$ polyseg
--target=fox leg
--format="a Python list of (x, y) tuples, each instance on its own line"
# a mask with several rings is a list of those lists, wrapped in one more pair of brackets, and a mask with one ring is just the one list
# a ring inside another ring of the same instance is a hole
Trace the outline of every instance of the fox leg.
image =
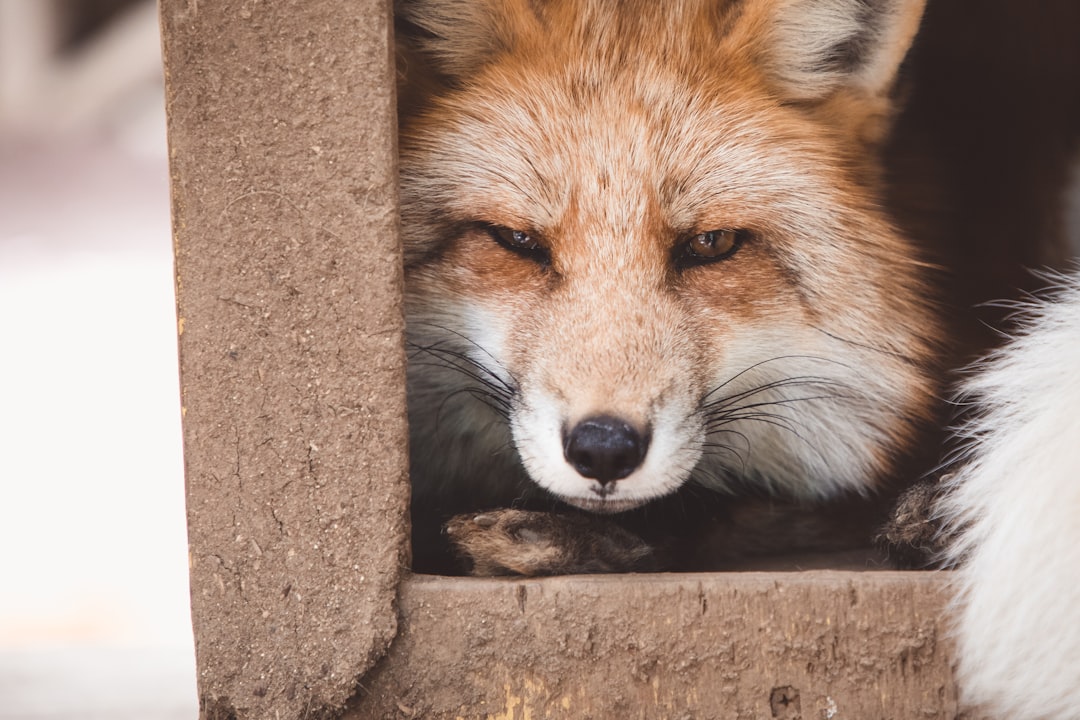
[(509, 575), (539, 576), (543, 575), (653, 571), (657, 569), (653, 548), (631, 532), (600, 516), (505, 509), (456, 516), (447, 523), (446, 532), (458, 551), (472, 563), (472, 576)]

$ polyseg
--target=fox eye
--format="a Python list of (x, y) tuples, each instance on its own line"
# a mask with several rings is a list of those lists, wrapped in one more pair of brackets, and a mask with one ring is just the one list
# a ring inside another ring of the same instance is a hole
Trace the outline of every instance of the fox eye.
[(681, 266), (686, 267), (719, 261), (730, 257), (741, 247), (748, 233), (744, 230), (718, 229), (697, 234), (688, 239), (682, 246), (680, 255), (676, 260)]
[(502, 246), (511, 251), (546, 266), (550, 263), (550, 257), (547, 251), (536, 238), (526, 232), (498, 225), (485, 225), (485, 229), (492, 238)]

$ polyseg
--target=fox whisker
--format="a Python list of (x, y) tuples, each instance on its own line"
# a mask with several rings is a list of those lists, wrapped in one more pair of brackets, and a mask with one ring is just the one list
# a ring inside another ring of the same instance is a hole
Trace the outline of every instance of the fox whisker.
[(443, 360), (451, 358), (474, 368), (483, 376), (483, 381), (490, 386), (498, 385), (501, 391), (511, 395), (517, 393), (517, 388), (512, 376), (509, 382), (505, 380), (483, 363), (475, 359), (465, 352), (448, 348), (441, 342), (429, 345), (421, 345), (410, 340), (407, 345), (419, 352), (425, 353)]
[[(425, 326), (453, 336), (461, 340), (474, 347), (478, 350), (490, 360), (492, 364), (500, 370), (514, 382), (513, 375), (495, 355), (482, 345), (465, 334), (452, 328), (428, 321), (410, 320), (410, 325), (415, 326)], [(485, 366), (484, 369), (498, 379), (498, 375), (491, 373)], [(471, 358), (467, 358), (469, 362), (477, 363)], [(417, 345), (415, 342), (410, 344)]]
[[(735, 374), (706, 393), (702, 398), (702, 403), (707, 402), (709, 397), (748, 373), (770, 363), (788, 360), (807, 360), (832, 364), (847, 368), (846, 364), (836, 360), (812, 355), (784, 355), (770, 358), (755, 363), (747, 367)], [(825, 377), (820, 380), (826, 381)]]
[[(441, 417), (446, 404), (455, 397), (464, 393), (482, 403), (508, 422), (517, 388), (500, 378), (482, 363), (475, 360), (466, 353), (444, 347), (439, 344), (423, 345), (411, 341), (407, 343), (412, 352), (410, 354), (410, 364), (415, 367), (442, 367), (458, 373), (471, 382), (453, 389), (446, 393), (440, 402), (437, 417)], [(421, 355), (426, 355), (429, 359), (425, 361), (413, 359)]]
[(476, 385), (469, 385), (465, 387), (486, 391), (492, 398), (497, 398), (508, 408), (513, 395), (507, 392), (501, 387), (492, 383), (476, 372), (452, 362), (436, 357), (436, 359), (428, 361), (414, 361), (413, 366), (418, 367), (439, 367), (453, 370), (478, 384)]
[[(860, 396), (845, 383), (826, 377), (807, 375), (780, 378), (703, 402), (701, 409), (707, 439), (720, 434), (737, 434), (744, 440), (746, 453), (750, 452), (750, 441), (746, 434), (732, 429), (731, 425), (752, 422), (765, 424), (779, 429), (795, 437), (815, 454), (824, 460), (823, 453), (807, 438), (815, 436), (797, 415), (771, 411), (809, 403), (857, 401)], [(707, 399), (750, 370), (783, 357), (778, 357), (754, 365), (736, 374), (703, 396)], [(768, 397), (794, 388), (817, 389), (816, 393), (789, 397), (781, 395), (775, 399)], [(731, 447), (724, 442), (710, 441), (702, 446), (714, 451)]]

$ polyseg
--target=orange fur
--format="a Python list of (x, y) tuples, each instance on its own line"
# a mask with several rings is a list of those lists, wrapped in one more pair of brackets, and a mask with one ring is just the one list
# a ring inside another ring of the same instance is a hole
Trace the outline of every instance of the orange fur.
[[(613, 2), (602, 0), (431, 0), (401, 3), (403, 98), (400, 140), (408, 315), (411, 347), (410, 392), (415, 487), (418, 498), (472, 494), (516, 496), (525, 476), (569, 503), (605, 513), (622, 510), (671, 492), (690, 480), (725, 491), (748, 484), (791, 498), (820, 498), (872, 490), (888, 477), (932, 410), (932, 365), (940, 335), (916, 250), (879, 208), (878, 151), (890, 119), (892, 81), (919, 22), (922, 0), (892, 0), (873, 13), (857, 0), (700, 0)], [(601, 493), (596, 481), (579, 475), (563, 456), (566, 430), (597, 414), (618, 417), (652, 439), (640, 467)], [(718, 229), (747, 231), (746, 243), (726, 260), (683, 268), (675, 259), (689, 236)], [(522, 231), (541, 244), (551, 264), (510, 251), (484, 230), (493, 225)], [(723, 421), (710, 420), (708, 403), (724, 396), (742, 408)], [(474, 398), (477, 388), (497, 396), (494, 413)]]

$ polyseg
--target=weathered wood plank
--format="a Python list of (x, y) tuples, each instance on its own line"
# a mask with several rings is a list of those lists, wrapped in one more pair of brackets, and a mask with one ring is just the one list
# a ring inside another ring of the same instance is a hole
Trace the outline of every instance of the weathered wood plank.
[(406, 551), (407, 468), (400, 246), (397, 235), (396, 120), (391, 19), (389, 0), (310, 0), (299, 2), (162, 0), (178, 292), (193, 612), (203, 717), (298, 718), (342, 705), (355, 689), (357, 679), (382, 653), (397, 629), (393, 602)]
[(387, 657), (367, 677), (346, 718), (533, 718), (662, 718), (907, 720), (957, 717), (957, 699), (941, 617), (946, 600), (943, 577), (930, 573), (813, 571), (800, 573), (765, 573), (568, 577), (528, 580), (413, 577), (401, 586), (401, 630)]

